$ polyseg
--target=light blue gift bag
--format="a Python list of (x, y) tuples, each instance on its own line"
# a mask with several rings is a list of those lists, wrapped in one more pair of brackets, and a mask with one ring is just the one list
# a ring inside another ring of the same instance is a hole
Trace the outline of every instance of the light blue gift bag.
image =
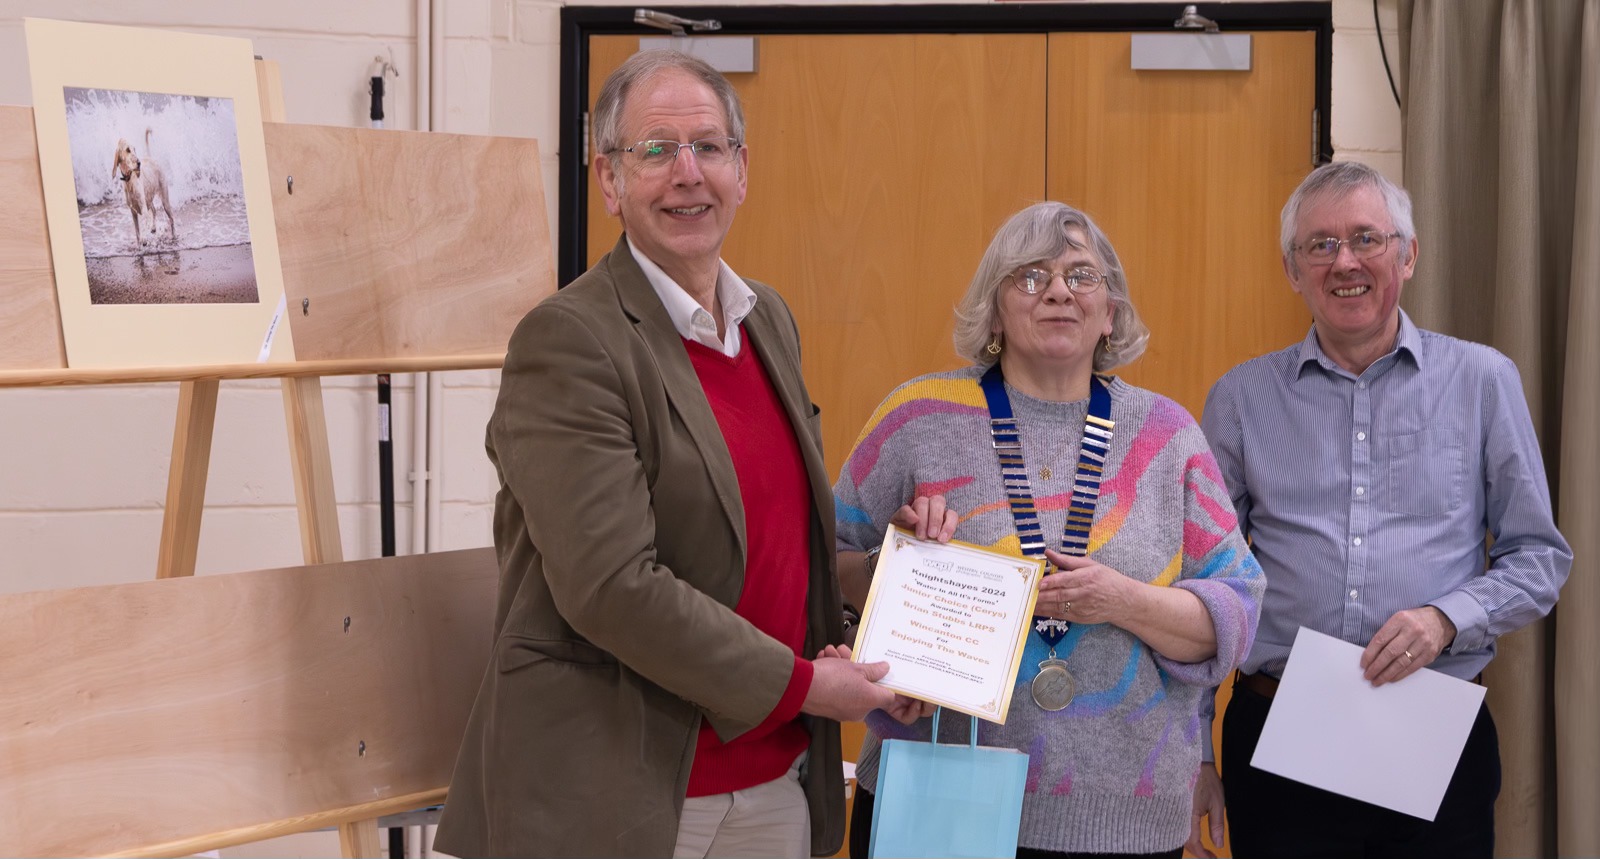
[(917, 859), (921, 857), (952, 857), (956, 859), (1015, 856), (1029, 756), (1025, 753), (1012, 749), (977, 746), (977, 719), (973, 719), (968, 746), (937, 744), (940, 709), (932, 717), (931, 741), (885, 740), (881, 747), (869, 855), (875, 859)]

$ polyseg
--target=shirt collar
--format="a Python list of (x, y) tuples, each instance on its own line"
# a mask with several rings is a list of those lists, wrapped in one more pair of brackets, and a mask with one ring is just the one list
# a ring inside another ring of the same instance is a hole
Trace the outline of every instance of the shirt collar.
[[(1392, 364), (1391, 357), (1398, 360), (1401, 355), (1409, 356), (1414, 365), (1421, 365), (1421, 339), (1418, 330), (1402, 308), (1399, 312), (1399, 326), (1396, 348), (1374, 362), (1374, 366)], [(1296, 379), (1300, 378), (1308, 365), (1316, 365), (1327, 371), (1348, 374), (1345, 370), (1325, 354), (1321, 348), (1313, 324), (1300, 346), (1298, 359), (1293, 366)]]
[(719, 270), (716, 288), (724, 316), (725, 337), (718, 341), (716, 323), (709, 312), (658, 265), (630, 243), (628, 247), (653, 289), (660, 299), (680, 336), (717, 350), (730, 357), (737, 356), (741, 348), (739, 326), (752, 311), (757, 301), (756, 293), (725, 262), (719, 259)]

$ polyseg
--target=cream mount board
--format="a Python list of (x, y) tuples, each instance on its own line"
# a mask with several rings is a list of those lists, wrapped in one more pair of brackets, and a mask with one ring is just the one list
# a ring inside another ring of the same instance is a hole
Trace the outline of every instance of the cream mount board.
[(283, 281), (268, 180), (253, 53), (249, 40), (28, 18), (26, 27), (39, 155), (67, 363), (75, 368), (291, 362), (296, 355), (284, 317)]

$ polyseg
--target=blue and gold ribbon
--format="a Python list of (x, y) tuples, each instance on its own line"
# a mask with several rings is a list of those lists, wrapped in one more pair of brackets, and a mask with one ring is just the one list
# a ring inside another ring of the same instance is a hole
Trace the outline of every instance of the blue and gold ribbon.
[[(988, 405), (994, 447), (1022, 551), (1027, 557), (1044, 557), (1046, 544), (1023, 458), (1020, 433), (1004, 383), (1001, 367), (997, 362), (979, 380)], [(1063, 554), (1086, 556), (1104, 468), (1115, 425), (1110, 418), (1110, 394), (1105, 382), (1097, 375), (1091, 375), (1090, 401), (1080, 444), (1079, 456), (1062, 541)], [(1071, 629), (1068, 621), (1035, 615), (1035, 629), (1052, 650)]]

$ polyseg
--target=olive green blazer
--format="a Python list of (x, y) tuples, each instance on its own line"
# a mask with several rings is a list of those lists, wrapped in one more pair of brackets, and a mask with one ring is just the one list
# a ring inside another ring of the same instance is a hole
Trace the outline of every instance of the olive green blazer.
[[(437, 836), (439, 849), (458, 856), (669, 856), (673, 848), (699, 726), (704, 718), (725, 741), (757, 726), (775, 708), (791, 676), (794, 654), (733, 612), (743, 585), (746, 548), (743, 506), (732, 461), (679, 334), (623, 240), (592, 269), (529, 312), (512, 335), (487, 439), (488, 452), (501, 478), (493, 528), (501, 573), (492, 656), (471, 714)], [(784, 302), (772, 288), (750, 281), (759, 301), (744, 323), (748, 346), (761, 357), (796, 430), (813, 494), (806, 656), (842, 640), (830, 487), (821, 453), (820, 418), (802, 379), (797, 328)], [(838, 724), (804, 716), (813, 737), (803, 779), (811, 811), (813, 854), (832, 854), (843, 843), (844, 815)]]

